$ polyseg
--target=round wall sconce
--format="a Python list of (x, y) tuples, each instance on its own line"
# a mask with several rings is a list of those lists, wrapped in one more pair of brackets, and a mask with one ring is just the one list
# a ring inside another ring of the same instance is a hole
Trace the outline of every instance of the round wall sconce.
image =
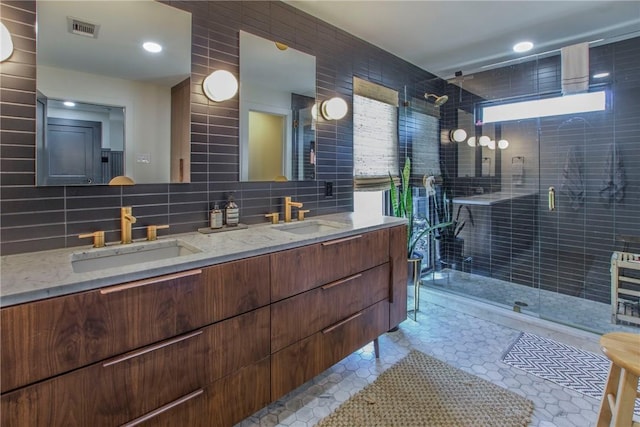
[(335, 97), (322, 102), (320, 109), (321, 115), (327, 120), (337, 120), (342, 119), (346, 115), (348, 111), (348, 107), (347, 103), (343, 99), (338, 97)]
[(452, 142), (461, 142), (466, 140), (467, 136), (467, 132), (463, 129), (456, 129), (451, 131), (449, 137)]
[(488, 144), (488, 148), (492, 150), (495, 150), (496, 148), (496, 141), (494, 140), (490, 140)]
[(483, 135), (482, 137), (481, 135), (478, 141), (480, 146), (488, 146), (490, 141), (490, 138), (487, 136)]
[(500, 149), (504, 149), (508, 148), (509, 144), (508, 140), (502, 139), (498, 141), (498, 148)]
[(474, 135), (467, 140), (467, 144), (471, 147), (476, 147), (476, 138)]
[(238, 82), (235, 76), (227, 70), (217, 70), (206, 77), (203, 83), (203, 89), (206, 96), (213, 101), (220, 102), (227, 100), (235, 96), (238, 89)]
[(6, 60), (12, 55), (14, 47), (11, 36), (6, 26), (2, 23), (0, 23), (0, 63)]

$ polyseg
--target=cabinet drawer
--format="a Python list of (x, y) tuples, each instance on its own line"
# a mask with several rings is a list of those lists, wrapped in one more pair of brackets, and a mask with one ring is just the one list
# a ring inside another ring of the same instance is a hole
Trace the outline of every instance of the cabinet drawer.
[(203, 389), (197, 390), (185, 401), (173, 401), (175, 403), (159, 413), (153, 414), (144, 425), (148, 426), (169, 427), (183, 426), (196, 427), (229, 427), (241, 421), (270, 403), (270, 390), (269, 386), (270, 374), (270, 361), (268, 357), (262, 360), (218, 381)]
[(389, 318), (389, 306), (387, 300), (383, 300), (370, 307), (331, 326), (303, 340), (289, 346), (271, 356), (271, 399), (275, 400), (319, 374), (350, 354), (387, 331)]
[(120, 425), (199, 390), (245, 366), (263, 359), (269, 355), (269, 308), (261, 309), (107, 360), (6, 394), (1, 397), (1, 425), (57, 426), (72, 425)]
[(62, 373), (198, 328), (230, 316), (269, 304), (269, 282), (265, 273), (269, 267), (268, 255), (219, 265), (200, 270), (193, 270), (66, 296), (3, 308), (0, 321), (1, 391), (5, 392)]
[(309, 336), (377, 302), (389, 297), (390, 266), (388, 262), (377, 267), (338, 280), (273, 304), (271, 308), (271, 351), (275, 352), (293, 343)]
[(388, 229), (369, 232), (299, 248), (278, 252), (270, 255), (271, 259), (271, 301), (276, 301), (305, 291), (313, 288), (360, 272), (389, 261)]

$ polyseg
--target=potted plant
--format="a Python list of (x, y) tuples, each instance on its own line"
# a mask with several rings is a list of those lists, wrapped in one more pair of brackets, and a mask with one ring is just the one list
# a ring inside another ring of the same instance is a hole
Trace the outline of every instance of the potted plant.
[(408, 219), (407, 248), (407, 258), (409, 261), (422, 258), (422, 256), (415, 251), (416, 245), (420, 239), (437, 230), (443, 230), (452, 225), (445, 221), (440, 221), (437, 225), (432, 225), (427, 218), (420, 218), (426, 223), (426, 227), (419, 229), (414, 228), (415, 217), (413, 213), (413, 201), (410, 180), (411, 161), (407, 157), (400, 177), (400, 189), (397, 188), (392, 176), (389, 173), (390, 185), (390, 195), (393, 215), (397, 217), (403, 217)]

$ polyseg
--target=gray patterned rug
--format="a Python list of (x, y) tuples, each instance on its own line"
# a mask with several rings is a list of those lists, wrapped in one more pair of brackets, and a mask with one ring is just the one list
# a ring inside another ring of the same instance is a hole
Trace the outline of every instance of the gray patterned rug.
[[(507, 364), (539, 377), (596, 399), (601, 400), (607, 377), (610, 363), (606, 356), (589, 352), (545, 338), (536, 335), (523, 332), (507, 350), (504, 354), (502, 360)], [(637, 399), (634, 412), (640, 416), (640, 399)]]
[(325, 427), (345, 427), (440, 426), (445, 427), (468, 426), (506, 427), (527, 426), (530, 420), (534, 406), (531, 401), (492, 383), (458, 369), (434, 358), (417, 351), (412, 351), (406, 357), (381, 374), (374, 382), (342, 404), (335, 412), (322, 420), (316, 426)]

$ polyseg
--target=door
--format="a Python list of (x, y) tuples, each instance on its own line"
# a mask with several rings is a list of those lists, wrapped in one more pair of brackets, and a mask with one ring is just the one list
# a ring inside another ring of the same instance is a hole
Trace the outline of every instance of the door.
[(102, 126), (100, 122), (70, 119), (48, 118), (47, 122), (46, 137), (44, 143), (43, 172), (45, 185), (77, 185), (97, 183), (101, 183), (101, 144)]

